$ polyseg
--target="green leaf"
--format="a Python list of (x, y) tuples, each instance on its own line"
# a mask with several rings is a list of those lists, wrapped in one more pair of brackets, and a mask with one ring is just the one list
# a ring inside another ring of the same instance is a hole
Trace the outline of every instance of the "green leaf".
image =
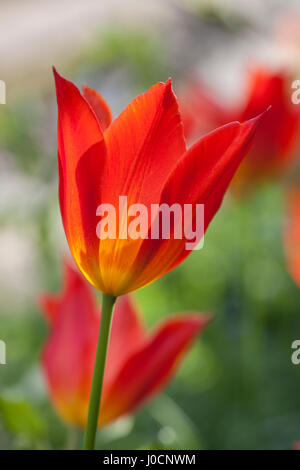
[(45, 427), (44, 423), (37, 410), (32, 405), (25, 401), (21, 400), (9, 400), (5, 398), (0, 398), (0, 415), (4, 428), (14, 434), (22, 434), (31, 438), (40, 436), (44, 433)]

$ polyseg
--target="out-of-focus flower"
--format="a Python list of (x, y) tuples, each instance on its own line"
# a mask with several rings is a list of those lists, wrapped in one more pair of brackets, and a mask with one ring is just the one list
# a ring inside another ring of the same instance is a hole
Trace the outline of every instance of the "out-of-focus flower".
[(300, 441), (295, 441), (292, 446), (293, 450), (300, 450)]
[(286, 219), (284, 224), (283, 237), (286, 260), (288, 270), (296, 283), (300, 288), (300, 186), (296, 187), (294, 186), (287, 191), (286, 198)]
[[(135, 409), (163, 388), (172, 377), (194, 339), (210, 321), (210, 316), (206, 314), (188, 313), (170, 317), (148, 334), (145, 330), (144, 325), (135, 305), (127, 295), (117, 301), (112, 324), (107, 363), (105, 372), (99, 425), (103, 425)], [(70, 265), (66, 263), (64, 289), (59, 295), (44, 295), (41, 300), (43, 310), (50, 324), (50, 333), (42, 352), (42, 366), (52, 402), (58, 413), (64, 421), (83, 427), (86, 425), (87, 414), (100, 319), (97, 309), (95, 298), (88, 283)]]
[[(124, 294), (144, 286), (165, 274), (185, 259), (191, 253), (186, 248), (187, 239), (183, 236), (178, 240), (174, 233), (174, 224), (171, 220), (170, 239), (163, 238), (155, 239), (151, 236), (151, 221), (148, 225), (144, 236), (134, 239), (129, 237), (109, 236), (104, 239), (95, 232), (100, 219), (96, 214), (99, 204), (109, 204), (116, 210), (117, 220), (122, 230), (131, 221), (126, 208), (141, 203), (150, 213), (152, 204), (178, 204), (205, 205), (205, 230), (218, 209), (228, 186), (243, 157), (248, 150), (257, 126), (262, 115), (243, 123), (231, 123), (203, 137), (187, 151), (176, 98), (171, 87), (171, 81), (154, 85), (145, 93), (139, 96), (112, 122), (109, 108), (100, 95), (86, 87), (82, 96), (76, 86), (55, 72), (58, 109), (59, 198), (63, 222), (70, 249), (78, 267), (91, 284), (103, 292), (116, 296)], [(127, 196), (127, 207), (122, 209), (119, 205), (119, 196)]]
[(194, 80), (190, 80), (182, 89), (179, 102), (181, 115), (184, 128), (184, 133), (187, 140), (191, 145), (200, 137), (218, 127), (226, 122), (228, 115), (227, 110), (218, 103), (212, 90), (210, 90), (204, 83)]
[[(245, 121), (265, 110), (268, 106), (272, 106), (264, 121), (257, 131), (253, 144), (237, 173), (234, 180), (237, 189), (246, 187), (262, 179), (281, 176), (283, 171), (288, 169), (295, 159), (300, 143), (300, 108), (291, 101), (292, 91), (292, 79), (285, 71), (275, 72), (263, 67), (255, 67), (248, 72), (247, 84), (243, 103), (230, 107), (223, 106), (214, 100), (212, 92), (194, 84), (190, 90), (183, 95), (183, 109), (189, 108), (183, 114), (186, 137), (193, 140), (214, 127), (219, 126), (231, 121)], [(185, 100), (187, 95), (190, 101)]]

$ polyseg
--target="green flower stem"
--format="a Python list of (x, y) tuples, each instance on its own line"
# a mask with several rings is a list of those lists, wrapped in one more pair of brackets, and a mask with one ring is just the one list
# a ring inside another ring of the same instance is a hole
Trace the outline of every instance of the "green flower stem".
[(98, 341), (96, 353), (93, 377), (90, 398), (87, 422), (84, 441), (84, 450), (90, 450), (94, 449), (100, 405), (105, 367), (110, 331), (113, 309), (116, 298), (109, 294), (103, 294), (103, 298), (101, 318)]

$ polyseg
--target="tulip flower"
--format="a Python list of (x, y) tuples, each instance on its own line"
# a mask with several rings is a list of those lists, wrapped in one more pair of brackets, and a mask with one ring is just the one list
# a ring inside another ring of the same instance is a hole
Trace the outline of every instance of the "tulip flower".
[[(132, 412), (163, 389), (173, 376), (194, 340), (210, 321), (210, 316), (206, 314), (188, 313), (171, 316), (150, 332), (146, 331), (141, 317), (134, 302), (127, 296), (123, 296), (117, 301), (112, 323), (108, 359), (104, 379), (100, 418), (97, 425), (104, 425), (125, 414)], [(50, 333), (42, 352), (42, 366), (51, 400), (60, 417), (66, 422), (81, 427), (86, 427), (89, 400), (100, 319), (95, 297), (88, 283), (71, 265), (66, 263), (64, 269), (64, 290), (58, 295), (44, 295), (41, 300), (42, 309), (50, 325)]]
[[(182, 212), (187, 204), (193, 207), (202, 204), (205, 211), (203, 229), (194, 242), (198, 242), (220, 206), (226, 190), (243, 157), (248, 150), (262, 115), (242, 123), (234, 122), (220, 128), (205, 136), (187, 150), (177, 100), (172, 90), (170, 78), (166, 83), (158, 83), (136, 98), (113, 122), (109, 107), (99, 93), (85, 86), (82, 95), (74, 84), (62, 77), (54, 70), (58, 108), (58, 139), (59, 195), (61, 214), (68, 244), (77, 266), (89, 282), (103, 293), (102, 315), (91, 392), (84, 447), (91, 450), (94, 446), (112, 312), (116, 297), (125, 294), (149, 284), (174, 268), (188, 256), (186, 231), (182, 237), (177, 236), (178, 225), (170, 221), (170, 237), (152, 237), (152, 228), (159, 219), (159, 214), (141, 229), (143, 236), (136, 237), (128, 236), (128, 224), (131, 219), (127, 208), (146, 208), (148, 214), (154, 206), (179, 207)], [(112, 229), (104, 230), (99, 219), (103, 207), (115, 209), (118, 226), (118, 237)], [(184, 228), (191, 234), (195, 219), (193, 214), (187, 228), (184, 220)], [(126, 198), (126, 206), (119, 206), (120, 198)]]
[(99, 220), (96, 213), (100, 203), (112, 205), (118, 212), (118, 221), (130, 217), (119, 212), (119, 196), (127, 196), (128, 205), (141, 204), (148, 207), (152, 204), (204, 204), (206, 229), (220, 205), (227, 187), (249, 146), (261, 116), (242, 123), (233, 122), (205, 136), (187, 151), (176, 98), (171, 87), (171, 81), (156, 84), (145, 93), (139, 96), (112, 122), (108, 106), (97, 92), (85, 87), (82, 95), (73, 83), (63, 78), (55, 71), (58, 111), (59, 195), (63, 223), (70, 249), (78, 267), (91, 284), (102, 292), (118, 296), (145, 286), (168, 272), (184, 260), (191, 252), (185, 248), (185, 237), (180, 240), (172, 238), (164, 240), (148, 238), (130, 239), (111, 238), (99, 239), (96, 230)]
[(300, 287), (300, 187), (295, 186), (288, 189), (286, 196), (286, 219), (284, 224), (283, 237), (284, 246), (286, 258), (286, 262), (288, 270), (296, 284)]
[(213, 97), (213, 93), (201, 85), (198, 86), (194, 83), (188, 86), (182, 97), (183, 116), (186, 136), (189, 140), (193, 140), (217, 126), (222, 125), (232, 120), (245, 121), (258, 114), (271, 104), (271, 108), (256, 134), (252, 147), (243, 162), (234, 180), (236, 190), (246, 188), (251, 184), (270, 177), (278, 177), (292, 165), (296, 158), (300, 142), (300, 114), (299, 107), (292, 103), (292, 80), (285, 71), (275, 72), (263, 67), (253, 67), (248, 74), (244, 99), (242, 103), (228, 107), (221, 104)]
[(228, 113), (222, 104), (216, 99), (215, 94), (208, 86), (201, 81), (197, 80), (189, 80), (182, 88), (179, 95), (179, 103), (180, 111), (184, 128), (184, 135), (189, 144), (193, 144), (195, 142), (202, 136), (216, 128), (228, 122)]

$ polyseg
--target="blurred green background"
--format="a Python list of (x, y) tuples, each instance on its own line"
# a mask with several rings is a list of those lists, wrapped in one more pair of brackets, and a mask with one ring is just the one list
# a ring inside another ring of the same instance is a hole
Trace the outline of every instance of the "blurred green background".
[[(72, 448), (80, 443), (81, 433), (64, 425), (54, 412), (48, 400), (39, 364), (40, 351), (47, 334), (47, 328), (38, 307), (38, 296), (45, 291), (59, 291), (61, 284), (61, 256), (67, 251), (57, 202), (56, 108), (51, 66), (54, 62), (59, 71), (79, 84), (85, 82), (102, 93), (116, 116), (132, 98), (155, 82), (173, 76), (175, 92), (189, 77), (201, 77), (214, 84), (228, 97), (240, 93), (237, 83), (238, 72), (250, 61), (259, 58), (271, 62), (284, 55), (273, 36), (278, 23), (289, 8), (296, 8), (298, 2), (228, 2), (214, 1), (109, 2), (75, 1), (71, 12), (69, 2), (25, 2), (3, 2), (3, 16), (0, 22), (0, 51), (3, 57), (3, 75), (7, 88), (7, 105), (0, 105), (0, 338), (7, 343), (7, 365), (0, 365), (0, 448)], [(283, 197), (281, 184), (275, 182), (262, 185), (241, 201), (228, 196), (206, 235), (204, 249), (195, 252), (178, 268), (160, 280), (136, 293), (149, 328), (167, 314), (189, 310), (215, 312), (215, 319), (196, 343), (175, 378), (166, 391), (134, 416), (122, 419), (99, 433), (97, 447), (111, 449), (277, 449), (290, 448), (294, 440), (300, 440), (300, 368), (291, 363), (291, 343), (300, 336), (300, 292), (287, 273), (282, 249)], [(13, 32), (8, 27), (13, 21), (16, 25)]]

